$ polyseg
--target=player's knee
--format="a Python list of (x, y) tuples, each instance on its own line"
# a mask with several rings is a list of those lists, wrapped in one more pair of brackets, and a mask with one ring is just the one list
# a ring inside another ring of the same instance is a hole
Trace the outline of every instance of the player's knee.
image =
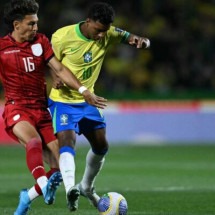
[(103, 155), (107, 154), (108, 150), (108, 147), (107, 147), (100, 149), (92, 148), (92, 151), (97, 155)]
[(38, 149), (42, 150), (42, 143), (40, 139), (41, 138), (32, 138), (26, 145), (26, 150), (28, 151), (32, 149), (38, 148)]

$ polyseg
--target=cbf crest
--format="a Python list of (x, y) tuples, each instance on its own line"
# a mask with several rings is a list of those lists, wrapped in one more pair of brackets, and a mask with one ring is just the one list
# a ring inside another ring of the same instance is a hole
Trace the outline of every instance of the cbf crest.
[(68, 118), (69, 118), (67, 114), (62, 114), (60, 117), (60, 124), (63, 125), (68, 125)]
[(87, 52), (83, 55), (84, 59), (84, 62), (87, 63), (91, 62), (92, 60), (92, 52)]

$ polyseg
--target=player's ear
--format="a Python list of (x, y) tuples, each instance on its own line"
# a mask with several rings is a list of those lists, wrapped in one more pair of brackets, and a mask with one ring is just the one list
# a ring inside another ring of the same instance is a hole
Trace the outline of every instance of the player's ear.
[(15, 20), (13, 23), (14, 29), (15, 30), (19, 30), (20, 21)]

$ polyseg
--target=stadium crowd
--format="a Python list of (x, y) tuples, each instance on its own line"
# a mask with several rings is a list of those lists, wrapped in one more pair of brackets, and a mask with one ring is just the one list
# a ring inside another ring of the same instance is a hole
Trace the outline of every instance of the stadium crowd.
[[(128, 29), (132, 32), (147, 36), (151, 41), (151, 49), (137, 52), (132, 47), (126, 46), (111, 47), (107, 58), (104, 63), (103, 71), (100, 75), (96, 90), (102, 95), (108, 98), (138, 98), (136, 99), (147, 98), (212, 98), (215, 90), (215, 72), (214, 74), (215, 63), (214, 59), (215, 55), (213, 51), (215, 44), (214, 38), (215, 34), (215, 30), (213, 26), (215, 21), (215, 0), (192, 0), (188, 1), (174, 0), (146, 0), (124, 1), (123, 3), (119, 0), (105, 0), (114, 6), (117, 14), (115, 24), (123, 29)], [(83, 18), (88, 5), (86, 0), (58, 0), (54, 1), (48, 0), (45, 1), (39, 0), (41, 6), (39, 11), (40, 21), (39, 20), (40, 31), (43, 32), (50, 38), (52, 33), (57, 29), (68, 24), (75, 23)], [(0, 36), (5, 35), (3, 23), (1, 19), (0, 26)], [(1, 86), (0, 84), (0, 98), (3, 98)], [(6, 0), (1, 0), (1, 5), (5, 4)]]

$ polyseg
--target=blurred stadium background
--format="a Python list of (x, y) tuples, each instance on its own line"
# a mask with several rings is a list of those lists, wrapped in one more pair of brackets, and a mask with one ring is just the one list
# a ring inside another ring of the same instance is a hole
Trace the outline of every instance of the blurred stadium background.
[[(111, 142), (160, 143), (160, 142), (189, 143), (215, 142), (215, 132), (213, 132), (215, 125), (215, 105), (214, 101), (215, 89), (215, 66), (214, 55), (215, 42), (214, 38), (215, 34), (214, 24), (215, 20), (215, 0), (192, 0), (188, 1), (182, 0), (141, 0), (129, 1), (109, 0), (116, 12), (115, 25), (134, 33), (148, 37), (151, 41), (151, 48), (147, 50), (137, 50), (131, 47), (122, 45), (111, 47), (107, 56), (100, 76), (96, 86), (96, 93), (105, 97), (109, 100), (109, 106), (105, 111), (108, 123), (108, 136)], [(72, 24), (84, 19), (89, 3), (95, 1), (77, 0), (45, 1), (39, 0), (40, 5), (39, 18), (39, 31), (45, 33), (50, 39), (52, 33), (61, 26)], [(1, 133), (0, 142), (12, 142), (3, 131), (2, 119), (0, 117), (0, 125)], [(0, 98), (1, 102), (0, 113), (2, 112), (2, 105), (4, 101), (3, 91), (0, 84)], [(0, 24), (0, 36), (6, 34), (2, 18)], [(51, 79), (47, 71), (48, 92), (51, 85)], [(3, 5), (6, 1), (1, 0), (1, 18)]]

